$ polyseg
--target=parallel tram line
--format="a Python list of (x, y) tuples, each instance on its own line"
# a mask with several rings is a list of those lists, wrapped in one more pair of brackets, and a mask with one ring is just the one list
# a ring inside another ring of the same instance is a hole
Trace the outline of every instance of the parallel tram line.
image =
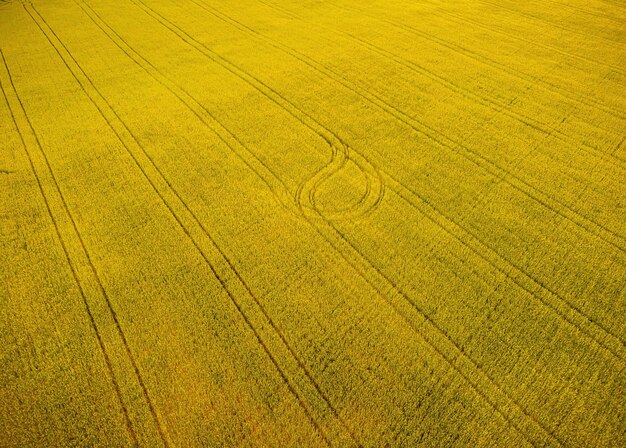
[[(89, 320), (90, 325), (95, 334), (101, 352), (106, 365), (107, 371), (113, 385), (117, 399), (121, 408), (125, 425), (134, 446), (138, 445), (137, 435), (130, 420), (128, 409), (124, 403), (120, 387), (115, 375), (112, 364), (101, 334), (96, 322), (80, 279), (71, 258), (65, 241), (56, 218), (55, 218), (47, 195), (30, 151), (24, 133), (20, 128), (4, 87), (0, 78), (0, 88), (10, 113), (13, 124), (18, 134), (28, 160), (30, 169), (35, 178), (40, 193), (53, 226), (73, 278), (81, 297), (84, 308)], [(75, 233), (74, 236), (78, 238), (85, 256), (85, 250), (75, 225), (50, 164), (15, 87), (4, 53), (0, 50), (0, 56), (13, 93), (19, 105), (19, 109), (27, 124), (28, 132), (32, 137), (44, 161), (57, 193), (63, 205), (64, 210), (71, 221)]]
[[(197, 250), (223, 288), (251, 331), (292, 395), (294, 396), (310, 422), (327, 446), (332, 446), (328, 436), (314, 417), (302, 398), (253, 324), (251, 319), (228, 286), (229, 282), (220, 274), (198, 242), (165, 197), (145, 169), (136, 154), (138, 152), (143, 155), (151, 168), (157, 173), (158, 179), (164, 183), (166, 191), (171, 192), (175, 201), (182, 206), (194, 224), (209, 241), (211, 246), (228, 266), (228, 271), (235, 276), (235, 280), (247, 293), (268, 323), (295, 360), (331, 412), (340, 422), (358, 447), (360, 445), (352, 432), (346, 427), (339, 414), (322, 391), (293, 349), (287, 342), (284, 335), (266, 311), (224, 252), (216, 243), (206, 228), (185, 202), (135, 136), (96, 87), (54, 31), (32, 4), (23, 4), (24, 8), (44, 34), (84, 92), (98, 110), (118, 139), (122, 144), (154, 191)], [(73, 70), (69, 65), (69, 60), (64, 57), (34, 16), (29, 12), (30, 7), (54, 36), (79, 71)], [(115, 116), (114, 120), (108, 119), (106, 111)], [(131, 145), (136, 151), (130, 150)], [(120, 126), (115, 126), (115, 122)]]
[[(151, 413), (164, 446), (169, 446), (168, 439), (155, 407), (151, 398), (140, 371), (138, 362), (132, 351), (125, 335), (122, 329), (116, 312), (112, 304), (97, 272), (80, 234), (72, 217), (68, 208), (66, 208), (76, 232), (95, 279), (102, 294), (105, 299), (110, 313), (115, 323), (117, 331), (122, 341), (134, 371), (136, 378), (149, 407)], [(22, 3), (22, 6), (32, 19), (62, 60), (65, 66), (71, 71), (69, 66), (59, 50), (53, 43), (49, 36), (28, 9), (29, 5), (45, 24), (45, 20), (39, 14), (32, 4)], [(69, 50), (65, 49), (71, 57)], [(81, 89), (85, 87), (80, 83)], [(48, 27), (53, 33), (52, 29)]]

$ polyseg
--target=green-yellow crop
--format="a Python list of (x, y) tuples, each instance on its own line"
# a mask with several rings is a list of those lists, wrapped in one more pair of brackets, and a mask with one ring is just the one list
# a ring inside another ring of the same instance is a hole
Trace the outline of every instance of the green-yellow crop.
[(0, 0), (0, 447), (140, 446), (391, 447), (625, 447), (626, 443), (626, 5), (617, 0), (457, 0), (239, 0)]

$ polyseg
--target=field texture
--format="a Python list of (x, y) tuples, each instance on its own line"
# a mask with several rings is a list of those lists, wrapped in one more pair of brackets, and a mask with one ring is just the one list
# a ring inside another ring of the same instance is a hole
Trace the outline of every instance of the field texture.
[(0, 0), (0, 447), (142, 446), (389, 447), (626, 447), (626, 4), (621, 0), (317, 0)]

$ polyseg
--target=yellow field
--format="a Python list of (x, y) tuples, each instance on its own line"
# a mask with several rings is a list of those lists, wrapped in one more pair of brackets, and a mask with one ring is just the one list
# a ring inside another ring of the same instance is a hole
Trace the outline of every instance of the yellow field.
[(457, 0), (236, 0), (0, 0), (0, 447), (140, 446), (390, 447), (625, 447), (626, 438), (626, 4), (621, 0)]

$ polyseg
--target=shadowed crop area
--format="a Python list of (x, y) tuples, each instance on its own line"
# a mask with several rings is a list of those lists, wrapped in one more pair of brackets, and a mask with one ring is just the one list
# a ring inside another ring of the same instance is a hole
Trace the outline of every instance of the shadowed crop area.
[(0, 447), (624, 447), (626, 439), (626, 3), (619, 0), (236, 0), (0, 0)]

